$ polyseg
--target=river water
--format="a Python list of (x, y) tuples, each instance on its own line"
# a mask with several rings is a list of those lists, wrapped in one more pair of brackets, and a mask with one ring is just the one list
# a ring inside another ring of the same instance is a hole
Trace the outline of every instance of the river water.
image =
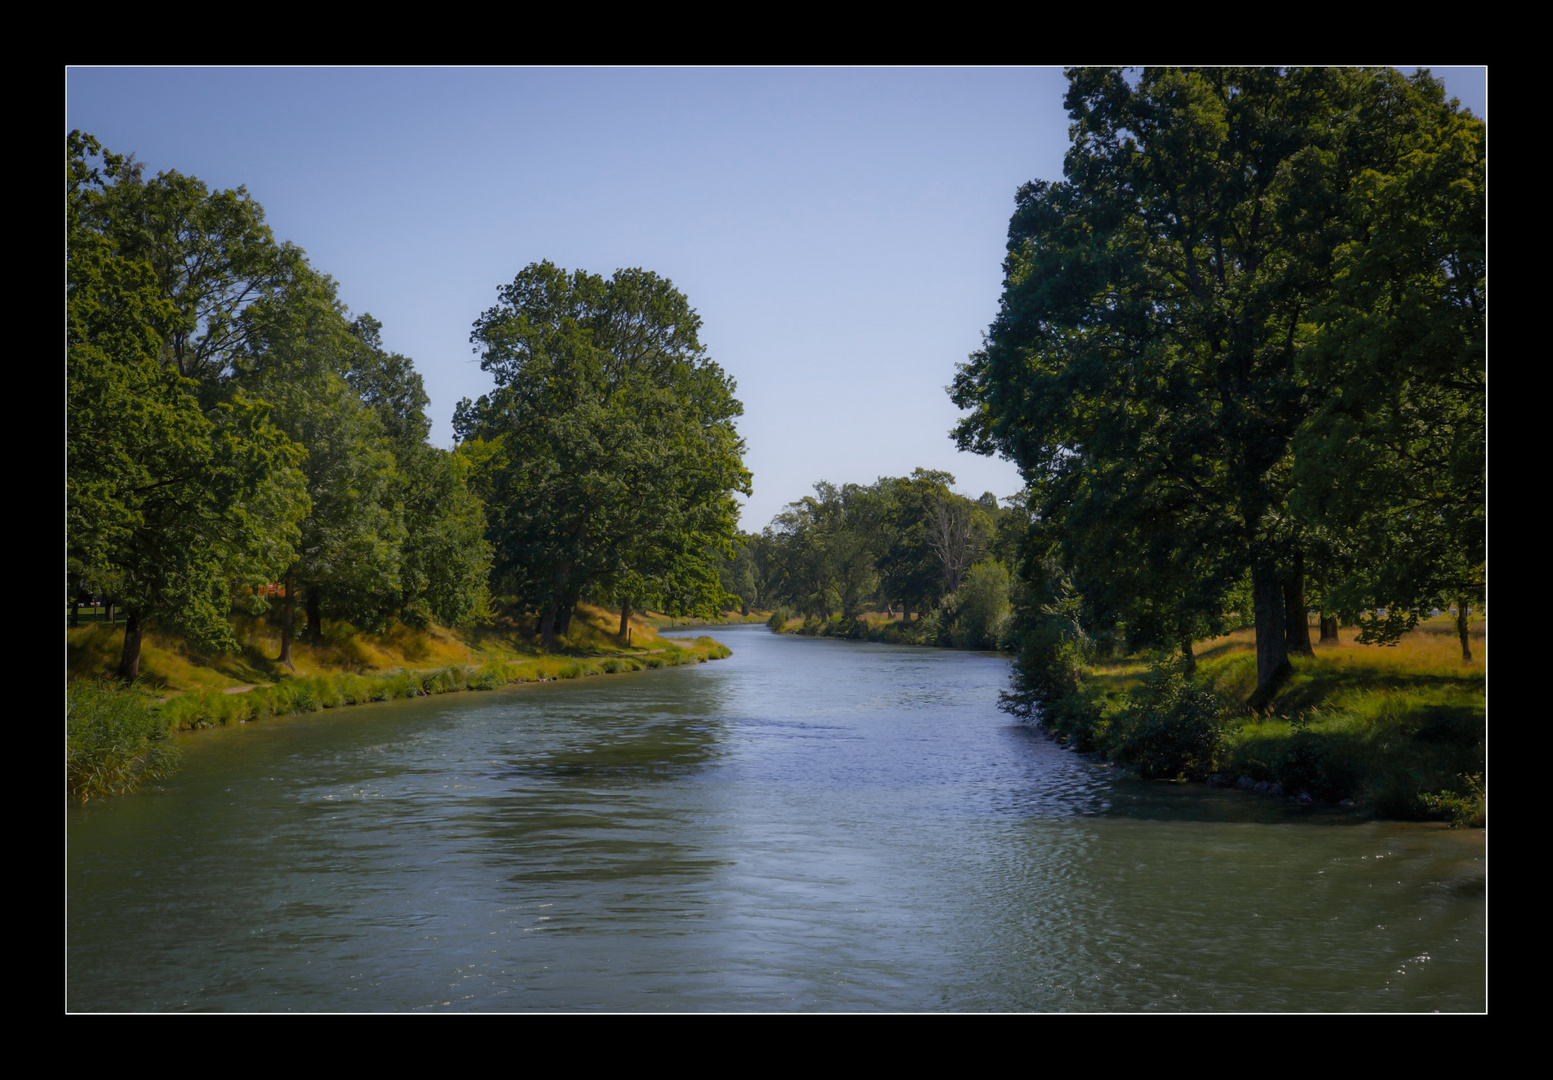
[(1009, 663), (999, 656), (776, 636), (744, 626), (715, 632), (735, 656), (703, 665), (342, 709), (189, 736), (181, 773), (154, 791), (67, 811), (67, 1008), (74, 1011), (1478, 1011), (1486, 1009), (1485, 833), (1304, 812), (1233, 792), (1140, 781), (1068, 753), (995, 709)]

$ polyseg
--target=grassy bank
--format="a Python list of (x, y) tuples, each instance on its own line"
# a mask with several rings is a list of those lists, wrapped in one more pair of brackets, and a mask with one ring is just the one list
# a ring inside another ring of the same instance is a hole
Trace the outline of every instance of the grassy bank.
[(586, 605), (573, 620), (571, 636), (558, 651), (540, 649), (532, 620), (511, 613), (498, 617), (493, 625), (462, 633), (434, 626), (419, 629), (397, 624), (380, 633), (364, 633), (343, 623), (330, 626), (321, 642), (292, 644), (293, 672), (274, 660), (280, 645), (278, 630), (263, 620), (241, 620), (237, 628), (241, 649), (233, 655), (211, 656), (192, 651), (180, 637), (148, 631), (143, 648), (141, 679), (133, 689), (118, 688), (103, 678), (115, 668), (124, 631), (102, 624), (67, 631), (68, 701), (67, 791), (82, 800), (131, 791), (140, 780), (166, 775), (176, 758), (164, 738), (173, 732), (370, 702), (468, 690), (491, 690), (507, 685), (676, 666), (725, 657), (730, 650), (706, 636), (691, 641), (662, 639), (647, 621), (633, 619), (630, 647), (615, 637), (619, 616)]
[(1313, 802), (1343, 803), (1387, 817), (1446, 820), (1470, 826), (1486, 823), (1486, 706), (1485, 625), (1477, 619), (1471, 628), (1473, 662), (1463, 664), (1453, 621), (1444, 615), (1419, 626), (1394, 647), (1359, 646), (1350, 640), (1315, 647), (1314, 657), (1293, 659), (1294, 672), (1264, 715), (1254, 715), (1242, 705), (1256, 683), (1254, 634), (1248, 629), (1198, 645), (1196, 672), (1189, 674), (1178, 665), (1134, 657), (1091, 664), (1081, 688), (1044, 712), (1043, 723), (1054, 735), (1082, 749), (1096, 751), (1148, 776), (1196, 778)]

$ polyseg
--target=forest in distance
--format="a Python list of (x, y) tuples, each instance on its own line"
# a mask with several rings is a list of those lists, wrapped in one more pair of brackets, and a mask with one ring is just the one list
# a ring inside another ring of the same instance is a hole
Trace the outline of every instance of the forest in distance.
[[(729, 609), (767, 613), (775, 630), (1013, 652), (1017, 671), (1005, 705), (1062, 738), (1162, 777), (1219, 775), (1245, 732), (1294, 707), (1298, 730), (1252, 733), (1308, 744), (1336, 704), (1306, 687), (1320, 641), (1394, 647), (1438, 610), (1452, 611), (1463, 664), (1474, 664), (1472, 618), (1486, 603), (1486, 129), (1428, 74), (1379, 69), (1084, 69), (1069, 72), (1070, 143), (1061, 181), (1032, 180), (1016, 193), (998, 312), (978, 352), (945, 374), (964, 419), (951, 435), (962, 449), (1015, 461), (1026, 487), (1014, 496), (959, 494), (944, 470), (813, 487), (759, 531), (740, 531), (735, 494), (751, 492), (735, 380), (708, 355), (691, 300), (650, 268), (600, 274), (530, 262), (473, 321), (469, 339), (494, 388), (456, 406), (452, 449), (430, 445), (429, 400), (412, 361), (383, 347), (383, 322), (345, 309), (336, 282), (272, 233), (247, 190), (216, 191), (173, 170), (156, 173), (79, 131), (67, 135), (67, 607), (96, 598), (126, 617), (116, 677), (135, 683), (145, 628), (157, 626), (212, 654), (235, 648), (234, 618), (258, 618), (279, 629), (282, 665), (330, 625), (475, 627), (499, 609), (521, 613), (539, 648), (563, 648), (584, 604), (617, 610), (622, 639), (635, 612), (709, 618)], [(1457, 701), (1418, 705), (1451, 712), (1450, 747), (1396, 806), (1481, 791), (1484, 721)], [(1320, 768), (1260, 767), (1329, 798), (1373, 782)], [(1247, 632), (1249, 668), (1197, 670), (1202, 642)], [(1117, 689), (1096, 677), (1096, 665), (1119, 656), (1153, 656), (1156, 667)]]

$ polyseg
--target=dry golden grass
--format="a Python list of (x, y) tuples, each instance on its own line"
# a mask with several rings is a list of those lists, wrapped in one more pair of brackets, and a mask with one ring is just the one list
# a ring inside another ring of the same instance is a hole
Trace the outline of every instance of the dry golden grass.
[[(1318, 700), (1378, 688), (1400, 689), (1433, 685), (1465, 690), (1481, 683), (1486, 673), (1486, 619), (1477, 616), (1468, 623), (1473, 660), (1464, 664), (1453, 618), (1447, 615), (1425, 621), (1392, 646), (1358, 645), (1354, 640), (1357, 630), (1343, 628), (1337, 644), (1318, 645), (1319, 627), (1312, 622), (1310, 632), (1315, 654), (1312, 658), (1293, 658), (1294, 675), (1274, 706), (1301, 709)], [(1245, 700), (1255, 688), (1255, 630), (1248, 628), (1196, 643), (1194, 656), (1217, 688), (1236, 699)], [(1118, 693), (1137, 685), (1149, 667), (1149, 657), (1127, 656), (1095, 661), (1090, 666), (1090, 679), (1106, 694)]]
[[(1272, 711), (1297, 713), (1320, 706), (1335, 704), (1377, 692), (1446, 693), (1461, 701), (1481, 697), (1486, 687), (1486, 621), (1480, 617), (1468, 623), (1473, 660), (1463, 663), (1454, 623), (1448, 615), (1424, 622), (1392, 646), (1359, 645), (1353, 640), (1358, 631), (1342, 629), (1337, 644), (1315, 645), (1313, 658), (1292, 658), (1294, 674), (1275, 699)], [(1245, 629), (1198, 644), (1195, 651), (1200, 665), (1218, 689), (1242, 701), (1256, 688), (1254, 630)], [(1318, 634), (1314, 624), (1310, 633), (1314, 644)]]
[[(326, 621), (324, 639), (315, 645), (299, 637), (292, 645), (293, 673), (276, 661), (280, 651), (280, 631), (265, 619), (235, 618), (233, 627), (240, 646), (236, 654), (212, 655), (190, 648), (179, 636), (150, 628), (144, 634), (141, 660), (142, 684), (163, 693), (226, 689), (274, 682), (284, 675), (307, 676), (345, 672), (364, 675), (511, 660), (543, 659), (541, 677), (553, 677), (568, 661), (543, 657), (535, 639), (536, 620), (508, 615), (492, 626), (463, 632), (432, 625), (419, 629), (395, 622), (382, 633), (365, 633), (342, 621)], [(668, 644), (644, 618), (633, 616), (630, 648), (618, 640), (619, 612), (582, 604), (573, 620), (565, 655), (626, 655), (660, 650)], [(109, 674), (117, 669), (123, 642), (123, 625), (92, 624), (67, 632), (67, 672), (72, 676)]]

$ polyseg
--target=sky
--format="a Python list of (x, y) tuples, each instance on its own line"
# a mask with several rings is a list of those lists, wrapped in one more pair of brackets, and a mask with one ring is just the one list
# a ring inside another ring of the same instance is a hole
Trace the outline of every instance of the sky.
[[(451, 447), (453, 407), (491, 389), (468, 338), (473, 323), (523, 267), (541, 260), (606, 276), (639, 266), (671, 280), (699, 313), (706, 352), (736, 381), (754, 495), (744, 502), (741, 528), (756, 532), (818, 481), (869, 483), (921, 467), (951, 472), (961, 493), (1011, 496), (1022, 486), (1012, 463), (956, 451), (950, 433), (960, 415), (944, 390), (997, 313), (1008, 219), (1021, 183), (1059, 179), (1068, 136), (1062, 70), (1054, 68), (75, 68), (66, 71), (66, 127), (94, 135), (108, 151), (133, 154), (151, 174), (172, 169), (219, 189), (247, 186), (277, 238), (303, 247), (313, 267), (334, 277), (351, 314), (371, 313), (383, 323), (383, 347), (412, 357), (429, 393), (433, 443)], [(1449, 93), (1486, 120), (1487, 68), (1434, 66)]]

